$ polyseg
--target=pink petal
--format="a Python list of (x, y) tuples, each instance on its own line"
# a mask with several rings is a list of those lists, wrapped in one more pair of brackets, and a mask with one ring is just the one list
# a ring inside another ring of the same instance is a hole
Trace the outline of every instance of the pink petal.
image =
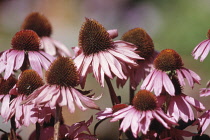
[(162, 91), (163, 83), (163, 81), (166, 79), (163, 79), (163, 76), (164, 72), (158, 71), (157, 70), (157, 74), (154, 80), (154, 92), (156, 96), (159, 96)]
[(190, 86), (190, 87), (194, 87), (193, 86), (194, 83), (192, 78), (189, 72), (185, 69), (180, 69), (181, 71), (184, 75), (184, 76), (187, 80)]
[(202, 103), (195, 99), (189, 96), (187, 96), (183, 94), (183, 98), (193, 106), (194, 106), (196, 110), (201, 112), (202, 111), (206, 108), (205, 107)]
[(53, 56), (56, 55), (56, 49), (51, 40), (49, 37), (43, 37), (41, 38), (43, 45), (44, 51), (49, 54)]
[(32, 68), (33, 69), (42, 77), (42, 68), (39, 60), (35, 52), (29, 51), (28, 54), (29, 61)]
[(75, 109), (74, 102), (71, 92), (69, 88), (66, 88), (66, 94), (67, 100), (68, 108), (70, 112), (70, 113), (74, 113)]
[(71, 93), (74, 100), (77, 105), (81, 110), (85, 111), (87, 108), (83, 106), (80, 100), (80, 99), (77, 94), (73, 88), (70, 88)]
[(59, 50), (58, 51), (62, 50), (60, 51), (66, 55), (66, 56), (71, 57), (72, 56), (70, 51), (69, 50), (65, 45), (60, 42), (56, 40), (52, 39), (52, 40), (55, 45)]
[(163, 78), (163, 84), (165, 89), (171, 96), (175, 96), (175, 90), (173, 84), (167, 74), (163, 72), (162, 74)]
[(15, 64), (14, 69), (16, 70), (20, 69), (20, 68), (22, 65), (24, 61), (25, 57), (25, 52), (23, 51), (19, 51), (19, 54), (18, 52), (17, 56), (15, 60)]
[(10, 96), (11, 95), (5, 95), (2, 101), (1, 110), (1, 116), (4, 118), (6, 118), (7, 115), (9, 110)]
[(126, 115), (121, 123), (120, 128), (121, 129), (122, 129), (124, 133), (130, 126), (133, 118), (133, 115), (135, 115), (135, 110), (130, 110), (129, 112), (128, 110), (128, 115)]
[(6, 58), (8, 58), (6, 66), (5, 71), (4, 79), (8, 79), (12, 73), (14, 69), (15, 66), (14, 61), (15, 63), (15, 59), (19, 52), (16, 50), (12, 50), (8, 55), (8, 57)]
[(131, 129), (133, 134), (135, 138), (137, 138), (138, 132), (138, 122), (139, 124), (138, 120), (139, 122), (140, 113), (137, 111), (135, 111), (134, 115), (133, 113), (133, 118), (131, 124)]
[(180, 70), (177, 69), (176, 71), (179, 82), (181, 86), (184, 86), (185, 84), (184, 78)]
[(123, 62), (127, 63), (128, 65), (135, 66), (138, 64), (134, 63), (136, 62), (132, 60), (126, 56), (122, 54), (115, 51), (116, 50), (109, 49), (108, 51), (113, 55)]
[[(106, 75), (110, 78), (112, 79), (113, 78), (111, 73), (109, 65), (103, 53), (101, 52), (102, 53), (98, 53), (99, 62), (101, 66), (101, 67)], [(95, 70), (98, 71), (98, 69)]]
[(66, 93), (67, 95), (65, 88), (66, 87), (61, 87), (61, 91), (60, 89), (61, 95), (59, 97), (57, 103), (58, 101), (59, 106), (63, 106), (67, 105), (67, 97)]
[(154, 82), (154, 78), (155, 78), (157, 74), (156, 70), (153, 71), (149, 73), (149, 74), (144, 80), (141, 86), (141, 89), (146, 89), (150, 91), (151, 91), (152, 87), (153, 89)]
[(83, 66), (81, 72), (81, 76), (83, 76), (87, 75), (88, 71), (88, 69), (91, 65), (92, 60), (93, 56), (94, 55), (90, 55), (89, 57), (88, 55), (83, 63)]
[(83, 103), (88, 107), (92, 109), (99, 109), (99, 107), (91, 100), (92, 99), (88, 97), (83, 95), (78, 91), (73, 88), (71, 90), (76, 93), (79, 98), (82, 102)]
[(164, 121), (154, 110), (153, 113), (152, 113), (155, 119), (156, 118), (165, 128), (170, 129), (170, 128), (166, 122), (165, 123), (165, 119)]
[(39, 53), (47, 59), (48, 61), (53, 62), (55, 60), (55, 56), (54, 58), (53, 56), (46, 53), (42, 51), (40, 51), (36, 53)]
[(49, 103), (50, 108), (53, 108), (57, 106), (55, 105), (59, 102), (57, 102), (60, 95), (61, 97), (61, 90), (60, 89), (56, 92), (55, 93), (52, 97), (50, 102)]
[(122, 71), (122, 68), (120, 63), (114, 56), (109, 53), (103, 53), (110, 67), (112, 72), (119, 78), (121, 79), (125, 79), (126, 77)]
[(93, 66), (93, 73), (97, 81), (99, 81), (100, 77), (99, 79), (99, 70), (100, 72), (99, 67), (99, 60), (97, 56), (98, 55), (94, 55), (93, 57), (93, 61), (92, 64), (93, 62), (92, 68)]

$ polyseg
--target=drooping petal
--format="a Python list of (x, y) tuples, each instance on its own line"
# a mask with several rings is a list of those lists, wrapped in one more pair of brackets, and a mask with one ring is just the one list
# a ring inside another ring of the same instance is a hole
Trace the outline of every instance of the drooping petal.
[(28, 54), (29, 61), (32, 68), (34, 70), (42, 77), (43, 76), (42, 72), (42, 68), (39, 60), (35, 52), (29, 51)]

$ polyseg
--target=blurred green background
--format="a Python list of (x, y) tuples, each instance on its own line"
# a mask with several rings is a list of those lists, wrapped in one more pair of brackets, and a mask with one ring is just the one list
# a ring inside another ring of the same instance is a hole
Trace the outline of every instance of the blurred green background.
[[(209, 103), (210, 97), (204, 98), (199, 98), (199, 88), (205, 87), (206, 82), (210, 79), (210, 75), (209, 71), (210, 67), (210, 55), (202, 63), (197, 60), (194, 60), (191, 54), (192, 51), (197, 44), (207, 38), (206, 34), (210, 26), (210, 0), (149, 0), (97, 0), (27, 0), (0, 0), (0, 51), (2, 51), (10, 48), (11, 40), (15, 33), (19, 31), (24, 18), (31, 12), (39, 12), (44, 14), (52, 24), (53, 28), (53, 38), (62, 42), (70, 49), (70, 48), (78, 45), (78, 37), (80, 28), (86, 17), (95, 19), (101, 23), (107, 29), (118, 29), (119, 33), (118, 40), (122, 35), (123, 33), (133, 28), (138, 27), (144, 28), (152, 38), (154, 42), (156, 50), (160, 51), (167, 48), (176, 50), (182, 57), (185, 67), (194, 71), (202, 77), (201, 85), (195, 85), (193, 90), (188, 87), (188, 85), (184, 88), (185, 94), (189, 95), (203, 102), (208, 110), (210, 107)], [(100, 88), (99, 84), (89, 75), (85, 89), (93, 89), (97, 96), (98, 95), (103, 92), (103, 98), (96, 102), (103, 110), (106, 107), (111, 107), (109, 96), (106, 85), (105, 88)], [(118, 123), (108, 123), (108, 121), (101, 124), (97, 131), (98, 138), (101, 140), (116, 140), (117, 131)], [(74, 114), (70, 114), (64, 107), (64, 116), (66, 123), (70, 125), (78, 121), (88, 120), (90, 116), (98, 112), (96, 111), (89, 110), (85, 112), (78, 111)], [(116, 89), (117, 94), (122, 96), (122, 102), (124, 103), (128, 102), (128, 84), (122, 89)], [(20, 134), (24, 139), (27, 139), (34, 127), (33, 125), (28, 129), (22, 126)], [(0, 128), (9, 131), (8, 124), (0, 124)], [(96, 119), (90, 129), (93, 130)], [(191, 131), (196, 131), (196, 127), (192, 127)], [(206, 133), (210, 133), (209, 127)], [(112, 84), (115, 84), (114, 79)]]

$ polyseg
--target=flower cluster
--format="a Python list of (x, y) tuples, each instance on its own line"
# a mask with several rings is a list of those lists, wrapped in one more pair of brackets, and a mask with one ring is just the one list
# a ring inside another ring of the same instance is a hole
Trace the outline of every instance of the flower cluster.
[[(187, 82), (192, 89), (195, 84), (200, 84), (201, 77), (193, 71), (184, 66), (184, 62), (179, 54), (173, 49), (168, 48), (160, 51), (156, 50), (153, 40), (145, 30), (141, 28), (137, 28), (131, 29), (122, 35), (120, 40), (114, 40), (118, 35), (117, 29), (108, 30), (100, 23), (94, 19), (86, 18), (80, 29), (79, 34), (78, 44), (71, 48), (75, 54), (71, 54), (69, 49), (65, 45), (51, 37), (52, 31), (52, 26), (49, 20), (43, 15), (37, 12), (33, 12), (26, 17), (18, 32), (14, 36), (11, 40), (11, 48), (0, 53), (0, 96), (1, 106), (0, 113), (5, 122), (11, 121), (11, 132), (4, 134), (10, 139), (17, 139), (16, 129), (32, 124), (36, 124), (36, 129), (31, 135), (29, 139), (54, 139), (81, 140), (85, 139), (92, 140), (96, 140), (100, 134), (96, 133), (96, 129), (104, 120), (108, 119), (112, 122), (119, 122), (119, 138), (124, 133), (128, 139), (156, 140), (177, 139), (181, 140), (185, 137), (198, 137), (204, 134), (206, 129), (210, 123), (210, 110), (206, 110), (201, 116), (194, 115), (205, 110), (205, 106), (199, 101), (188, 95), (184, 90)], [(62, 112), (62, 106), (67, 106), (69, 112), (73, 114), (77, 108), (83, 111), (87, 111), (91, 109), (95, 110), (96, 119), (100, 120), (95, 125), (94, 129), (95, 133), (92, 134), (89, 128), (93, 121), (93, 116), (87, 121), (83, 121), (75, 123), (70, 126), (64, 123)], [(94, 88), (90, 90), (84, 90), (87, 79), (87, 75), (91, 73), (101, 88), (108, 87), (112, 107), (108, 107), (104, 110), (94, 102), (99, 101), (104, 102), (101, 93), (91, 93)], [(192, 53), (193, 57), (202, 61), (206, 58), (210, 50), (209, 39), (207, 39), (197, 45)], [(130, 90), (128, 93), (130, 98), (129, 103), (121, 103), (121, 96), (115, 93), (116, 88), (113, 87), (111, 80), (116, 80), (116, 86), (124, 88), (128, 79)], [(200, 89), (200, 96), (210, 96), (210, 81), (205, 88)], [(198, 125), (198, 132), (190, 132), (183, 129), (194, 125)], [(210, 38), (210, 31), (208, 31), (208, 38)]]

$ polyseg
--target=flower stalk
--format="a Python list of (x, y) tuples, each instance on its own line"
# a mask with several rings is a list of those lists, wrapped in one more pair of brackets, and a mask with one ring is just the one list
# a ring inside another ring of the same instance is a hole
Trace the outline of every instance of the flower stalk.
[(59, 134), (60, 124), (60, 120), (62, 109), (57, 103), (56, 108), (55, 120), (54, 129), (54, 140), (59, 140)]
[(120, 101), (119, 101), (117, 96), (115, 92), (111, 82), (108, 76), (105, 76), (105, 80), (107, 84), (109, 91), (112, 103), (113, 106), (120, 103)]

